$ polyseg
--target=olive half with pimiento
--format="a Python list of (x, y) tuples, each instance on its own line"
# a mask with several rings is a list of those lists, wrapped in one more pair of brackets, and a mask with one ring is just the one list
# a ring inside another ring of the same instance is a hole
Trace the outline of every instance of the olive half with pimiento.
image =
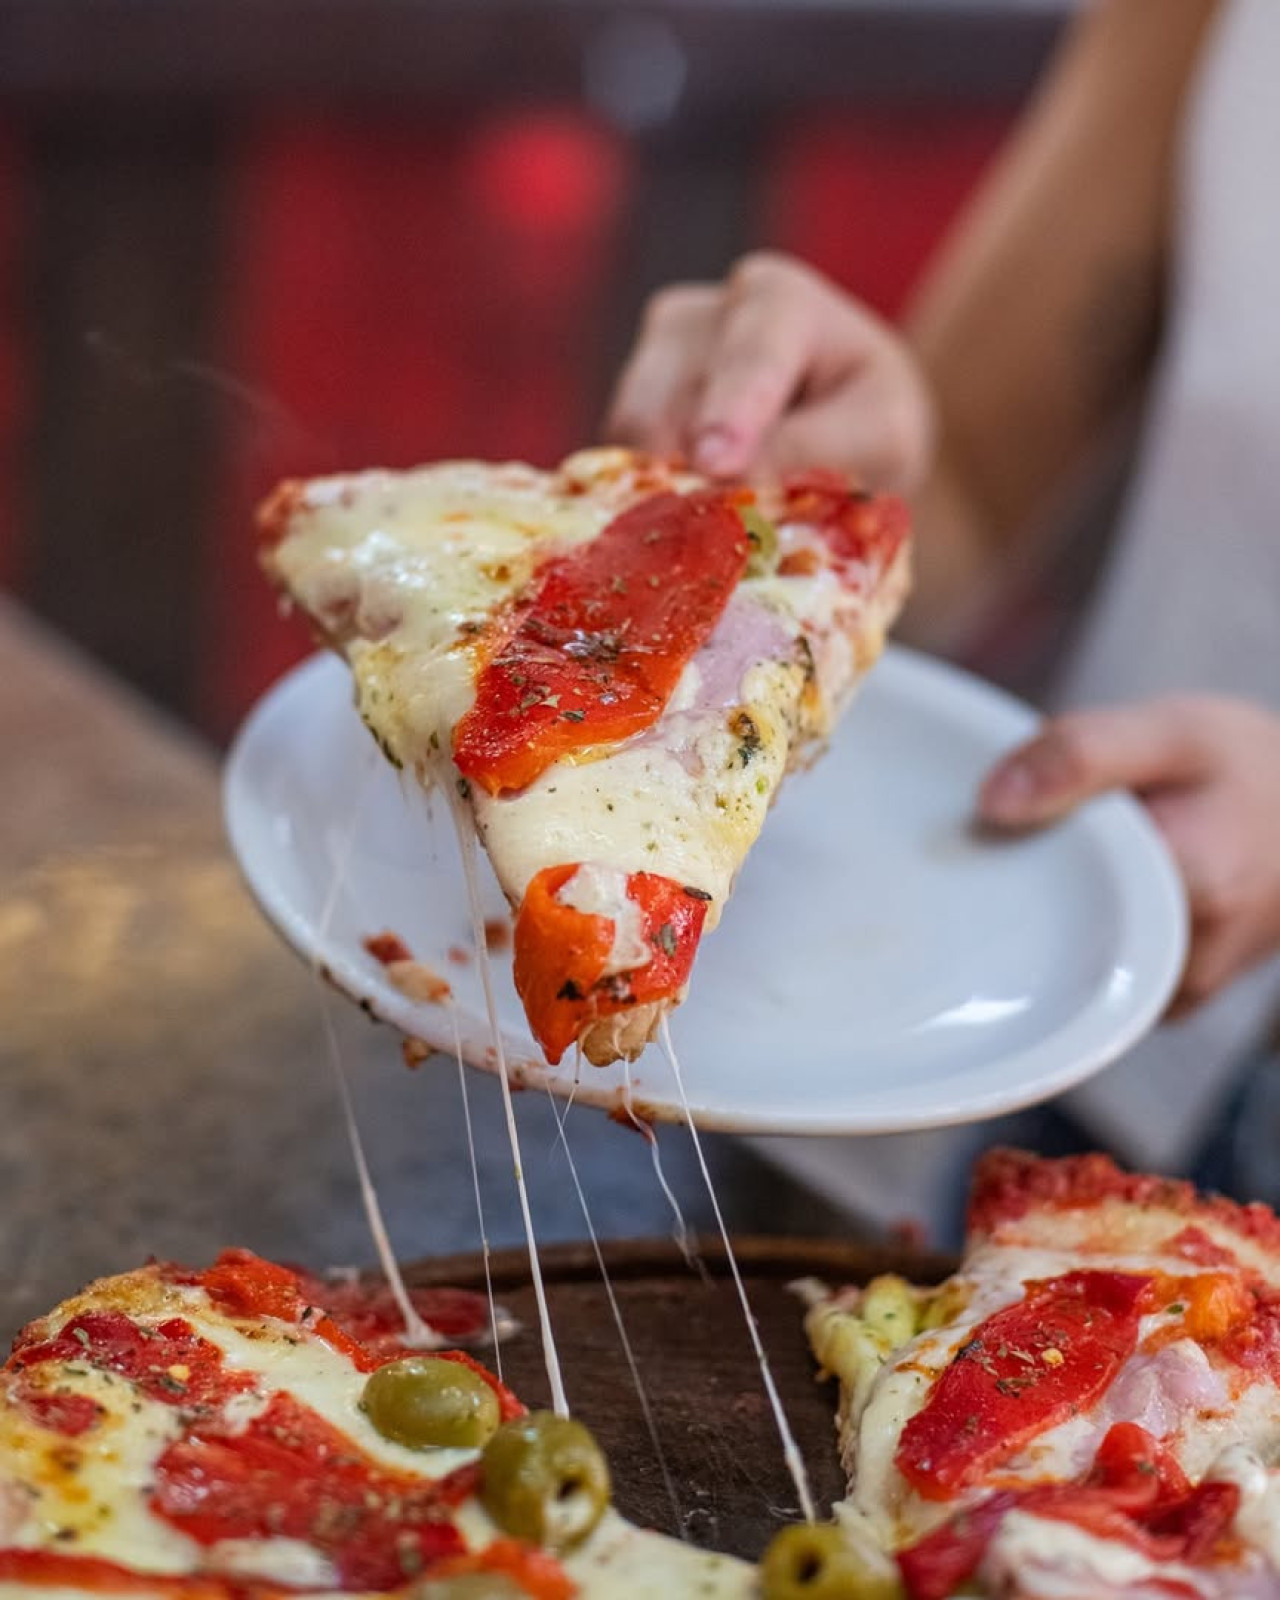
[(508, 1534), (559, 1553), (574, 1548), (594, 1530), (611, 1498), (610, 1474), (605, 1457), (588, 1429), (576, 1420), (549, 1412), (534, 1412), (503, 1425), (488, 1442), (482, 1454), (481, 1500), (494, 1521)]
[(413, 1355), (394, 1360), (376, 1369), (365, 1384), (360, 1404), (375, 1429), (387, 1439), (414, 1449), (441, 1448), (480, 1448), (495, 1434), (502, 1418), (497, 1394), (484, 1377), (463, 1363), (437, 1356)]
[(796, 1524), (780, 1530), (766, 1550), (760, 1567), (763, 1600), (903, 1600), (901, 1580), (890, 1562), (875, 1563), (858, 1551), (837, 1526), (830, 1524)]

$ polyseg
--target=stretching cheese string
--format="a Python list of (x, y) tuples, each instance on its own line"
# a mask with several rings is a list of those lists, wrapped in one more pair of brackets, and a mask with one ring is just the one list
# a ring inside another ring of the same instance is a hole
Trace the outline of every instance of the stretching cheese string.
[(732, 1247), (688, 1101), (682, 1073), (674, 1049), (666, 1016), (661, 1021), (660, 1041), (663, 1052), (671, 1068), (705, 1185), (725, 1248), (728, 1262), (742, 1308), (747, 1328), (760, 1369), (764, 1387), (772, 1408), (783, 1449), (784, 1459), (795, 1487), (803, 1515), (811, 1524), (815, 1519), (814, 1503), (806, 1469), (775, 1383)]
[(501, 1382), (503, 1375), (502, 1348), (491, 1269), (491, 1254), (479, 1179), (479, 1169), (470, 1111), (469, 1097), (456, 1001), (451, 1001), (450, 1010), (454, 1042), (455, 1059), (458, 1073), (465, 1128), (471, 1164), (475, 1200), (482, 1247), (484, 1273), (488, 1303), (496, 1373)]
[(362, 812), (376, 767), (376, 752), (370, 751), (348, 825), (335, 854), (330, 884), (318, 922), (315, 953), (310, 964), (329, 1059), (336, 1079), (366, 1217), (379, 1261), (403, 1322), (405, 1342), (413, 1348), (440, 1349), (448, 1343), (419, 1316), (408, 1294), (390, 1239), (371, 1174), (355, 1113), (345, 1063), (330, 1008), (332, 1004), (321, 967), (320, 952), (328, 936), (346, 876)]
[(660, 1438), (647, 1394), (624, 1322), (621, 1308), (615, 1293), (568, 1140), (566, 1126), (569, 1104), (562, 1109), (557, 1105), (554, 1092), (549, 1082), (544, 1085), (557, 1125), (559, 1140), (565, 1154), (586, 1227), (645, 1423), (674, 1516), (674, 1524), (685, 1540), (688, 1536), (675, 1485)]
[(474, 941), (498, 1071), (518, 1197), (523, 1221), (545, 1364), (554, 1412), (565, 1417), (569, 1413), (556, 1344), (550, 1318), (526, 1184), (506, 1058), (496, 1007), (475, 866), (475, 827), (468, 811), (450, 786), (446, 788), (459, 846), (470, 911)]

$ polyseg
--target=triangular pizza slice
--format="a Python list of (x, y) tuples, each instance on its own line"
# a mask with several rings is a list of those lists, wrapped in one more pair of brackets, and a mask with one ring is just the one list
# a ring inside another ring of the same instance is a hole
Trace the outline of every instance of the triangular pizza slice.
[(1101, 1154), (1047, 1161), (1015, 1151), (993, 1151), (978, 1165), (967, 1246), (959, 1271), (938, 1287), (921, 1289), (893, 1276), (832, 1293), (810, 1284), (807, 1326), (817, 1359), (840, 1383), (839, 1437), (850, 1488), (833, 1530), (785, 1535), (773, 1561), (800, 1562), (808, 1539), (827, 1540), (840, 1559), (858, 1561), (881, 1587), (871, 1593), (937, 1600), (965, 1593), (1030, 1600), (1103, 1600), (1112, 1596), (1260, 1600), (1280, 1593), (1280, 1222), (1267, 1208), (1198, 1195), (1186, 1182), (1126, 1174)]
[(387, 756), (421, 782), (460, 793), (514, 912), (514, 975), (533, 1032), (552, 1063), (577, 1042), (595, 1063), (636, 1056), (685, 993), (700, 936), (715, 925), (785, 773), (816, 754), (881, 645), (908, 587), (908, 518), (900, 501), (863, 495), (838, 478), (814, 474), (760, 491), (713, 484), (673, 464), (614, 448), (573, 455), (555, 470), (464, 462), (282, 484), (260, 512), (267, 574), (351, 665), (360, 713)]

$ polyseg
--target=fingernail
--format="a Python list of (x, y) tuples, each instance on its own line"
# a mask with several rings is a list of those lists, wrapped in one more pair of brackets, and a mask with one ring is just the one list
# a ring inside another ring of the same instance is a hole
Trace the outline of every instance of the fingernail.
[(983, 785), (979, 797), (979, 811), (984, 818), (997, 822), (1017, 822), (1025, 819), (1032, 810), (1042, 790), (1036, 774), (1027, 762), (1016, 760), (995, 768)]
[(696, 469), (711, 474), (728, 474), (740, 469), (739, 448), (734, 436), (729, 430), (720, 426), (712, 426), (702, 430), (695, 439), (693, 460)]

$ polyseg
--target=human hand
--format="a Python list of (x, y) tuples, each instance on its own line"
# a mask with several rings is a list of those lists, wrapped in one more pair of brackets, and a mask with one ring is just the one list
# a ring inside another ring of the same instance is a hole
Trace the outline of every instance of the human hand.
[(616, 386), (605, 429), (610, 439), (663, 454), (682, 454), (699, 470), (715, 477), (768, 476), (815, 466), (847, 470), (872, 489), (911, 490), (924, 475), (932, 445), (932, 408), (922, 376), (904, 342), (883, 321), (803, 264), (776, 253), (746, 255), (721, 284), (676, 284), (650, 300), (639, 336)]
[(1032, 827), (1056, 820), (1093, 795), (1114, 788), (1130, 788), (1141, 798), (1169, 844), (1184, 879), (1191, 915), (1191, 948), (1171, 1014), (1180, 1014), (1207, 1000), (1250, 967), (1280, 949), (1280, 718), (1242, 699), (1173, 696), (1112, 709), (1073, 713), (1050, 720), (1036, 737), (1003, 759), (986, 778), (977, 801), (981, 819), (1004, 830)]

